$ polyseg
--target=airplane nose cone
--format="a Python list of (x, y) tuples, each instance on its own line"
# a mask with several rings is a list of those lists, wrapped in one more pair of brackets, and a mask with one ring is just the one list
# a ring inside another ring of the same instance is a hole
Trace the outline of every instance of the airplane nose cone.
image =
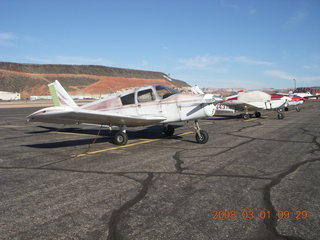
[(217, 97), (212, 94), (205, 94), (203, 99), (206, 104), (205, 108), (204, 106), (205, 113), (207, 117), (212, 117), (215, 113), (216, 108), (215, 105), (216, 104), (222, 101), (223, 101), (223, 99), (219, 97)]
[(216, 108), (215, 108), (214, 104), (207, 104), (204, 108), (205, 115), (208, 117), (212, 117), (215, 113)]

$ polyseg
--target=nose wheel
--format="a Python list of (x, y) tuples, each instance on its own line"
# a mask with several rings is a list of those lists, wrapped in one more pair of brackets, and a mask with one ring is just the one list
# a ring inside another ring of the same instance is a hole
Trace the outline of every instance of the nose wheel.
[(282, 109), (279, 109), (277, 110), (278, 114), (278, 119), (284, 119), (284, 114), (282, 113)]
[(278, 119), (283, 119), (284, 118), (284, 114), (282, 113), (278, 113)]
[(203, 130), (199, 130), (199, 131), (200, 132), (195, 135), (197, 143), (204, 144), (208, 141), (209, 137), (208, 133), (207, 132)]
[(197, 142), (197, 143), (204, 144), (209, 140), (209, 136), (207, 132), (205, 130), (201, 130), (199, 125), (198, 120), (195, 120), (194, 125), (194, 129), (196, 133), (195, 137)]
[(245, 120), (248, 120), (250, 117), (249, 112), (248, 114), (247, 106), (245, 106), (245, 111), (243, 115), (242, 114), (242, 118)]

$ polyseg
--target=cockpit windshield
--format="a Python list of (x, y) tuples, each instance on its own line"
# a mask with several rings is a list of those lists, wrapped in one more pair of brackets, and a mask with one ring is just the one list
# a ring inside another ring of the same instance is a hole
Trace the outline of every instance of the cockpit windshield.
[(156, 91), (158, 95), (161, 99), (164, 99), (174, 94), (179, 93), (179, 91), (169, 87), (160, 85), (158, 85), (154, 88), (156, 88)]

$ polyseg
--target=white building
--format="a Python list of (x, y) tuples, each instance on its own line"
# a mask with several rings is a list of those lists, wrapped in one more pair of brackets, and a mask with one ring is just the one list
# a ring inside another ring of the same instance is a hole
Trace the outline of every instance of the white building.
[(19, 93), (15, 92), (17, 93), (10, 92), (0, 91), (0, 100), (20, 100), (20, 93)]
[(53, 98), (50, 96), (30, 96), (30, 98), (28, 98), (32, 101), (39, 100), (48, 100)]

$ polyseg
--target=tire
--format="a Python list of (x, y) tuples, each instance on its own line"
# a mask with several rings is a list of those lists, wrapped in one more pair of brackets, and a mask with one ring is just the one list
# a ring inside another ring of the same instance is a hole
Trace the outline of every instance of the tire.
[(250, 115), (248, 114), (243, 114), (243, 118), (244, 120), (248, 120), (250, 117)]
[(261, 117), (261, 113), (260, 112), (256, 112), (255, 115), (256, 118), (260, 118)]
[(296, 110), (298, 112), (300, 112), (300, 109), (297, 105)]
[(284, 114), (282, 113), (278, 113), (278, 119), (283, 119), (284, 118)]
[(287, 111), (290, 109), (287, 107), (285, 107), (284, 110)]
[(164, 128), (163, 132), (164, 132), (166, 136), (172, 136), (174, 134), (175, 130), (173, 126), (172, 125), (168, 125), (168, 126)]
[(121, 131), (120, 131), (116, 133), (113, 139), (114, 143), (117, 145), (125, 145), (127, 143), (128, 139), (128, 138), (127, 134)]
[(202, 130), (199, 131), (200, 135), (200, 137), (197, 132), (195, 136), (197, 143), (204, 144), (208, 141), (209, 137), (208, 133), (206, 131)]

